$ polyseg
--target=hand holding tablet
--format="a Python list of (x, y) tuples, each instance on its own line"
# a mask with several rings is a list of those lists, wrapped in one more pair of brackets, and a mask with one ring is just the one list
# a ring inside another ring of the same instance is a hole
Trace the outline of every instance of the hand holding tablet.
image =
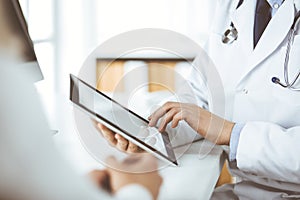
[(114, 147), (123, 152), (128, 153), (137, 153), (144, 152), (144, 150), (133, 143), (129, 141), (120, 135), (112, 131), (101, 123), (97, 123), (96, 128), (102, 133), (103, 137), (107, 140), (110, 145)]
[[(177, 161), (169, 139), (169, 135), (165, 132), (161, 133), (154, 127), (148, 127), (149, 121), (145, 119), (121, 105), (117, 102), (73, 75), (70, 75), (70, 100), (81, 110), (90, 116), (98, 122), (104, 125), (99, 127), (105, 131), (103, 131), (106, 137), (111, 143), (113, 145), (124, 145), (118, 148), (124, 151), (130, 147), (132, 151), (139, 151), (142, 149), (152, 154), (158, 158), (171, 164), (177, 166)], [(146, 136), (146, 137), (142, 134), (146, 127), (152, 137)]]

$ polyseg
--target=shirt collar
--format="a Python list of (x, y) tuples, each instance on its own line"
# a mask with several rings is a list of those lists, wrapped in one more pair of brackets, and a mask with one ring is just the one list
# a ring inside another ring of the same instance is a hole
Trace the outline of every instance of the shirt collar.
[(284, 0), (266, 0), (270, 6), (271, 8), (271, 16), (273, 17), (276, 13), (282, 4), (283, 4)]
[(268, 2), (272, 9), (274, 9), (278, 10), (281, 5), (283, 4), (284, 0), (265, 0)]

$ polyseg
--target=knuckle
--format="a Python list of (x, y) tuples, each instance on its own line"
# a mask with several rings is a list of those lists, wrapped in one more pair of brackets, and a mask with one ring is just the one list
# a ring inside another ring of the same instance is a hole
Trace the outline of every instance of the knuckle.
[(129, 148), (129, 150), (134, 152), (134, 150), (135, 152), (137, 148), (135, 146), (131, 145), (132, 146), (129, 146), (128, 150)]
[(156, 110), (152, 115), (152, 119), (151, 117), (152, 120), (156, 119), (158, 114)]
[(172, 102), (167, 102), (165, 103), (164, 103), (163, 107), (167, 107), (171, 105), (169, 104)]
[(121, 151), (125, 151), (126, 147), (126, 146), (120, 143), (118, 143), (116, 147), (118, 148), (116, 149), (119, 149)]
[(180, 112), (180, 108), (174, 108), (171, 113), (172, 115), (173, 116)]
[(165, 110), (166, 110), (172, 106), (172, 102), (167, 102), (161, 107)]
[(173, 119), (176, 120), (180, 120), (181, 119), (181, 115), (180, 114), (176, 114), (178, 115), (175, 115)]
[(166, 121), (171, 118), (172, 118), (173, 114), (169, 112), (165, 115), (164, 121)]
[(123, 147), (126, 145), (126, 142), (122, 141), (119, 141), (118, 144)]

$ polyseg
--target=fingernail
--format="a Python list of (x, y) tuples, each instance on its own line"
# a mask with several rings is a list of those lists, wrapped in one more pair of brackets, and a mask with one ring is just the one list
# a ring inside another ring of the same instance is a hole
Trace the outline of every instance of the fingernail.
[(159, 127), (158, 130), (160, 132), (164, 131), (163, 130), (163, 127)]
[(150, 120), (148, 125), (151, 127), (153, 126), (153, 122), (154, 121)]

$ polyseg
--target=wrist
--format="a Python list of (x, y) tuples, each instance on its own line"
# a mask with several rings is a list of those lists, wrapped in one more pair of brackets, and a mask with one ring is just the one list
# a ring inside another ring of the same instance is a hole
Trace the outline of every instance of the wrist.
[(229, 145), (232, 131), (235, 124), (235, 123), (229, 121), (225, 121), (224, 126), (222, 130), (222, 134), (220, 135), (222, 135), (221, 140), (217, 143), (220, 145)]

